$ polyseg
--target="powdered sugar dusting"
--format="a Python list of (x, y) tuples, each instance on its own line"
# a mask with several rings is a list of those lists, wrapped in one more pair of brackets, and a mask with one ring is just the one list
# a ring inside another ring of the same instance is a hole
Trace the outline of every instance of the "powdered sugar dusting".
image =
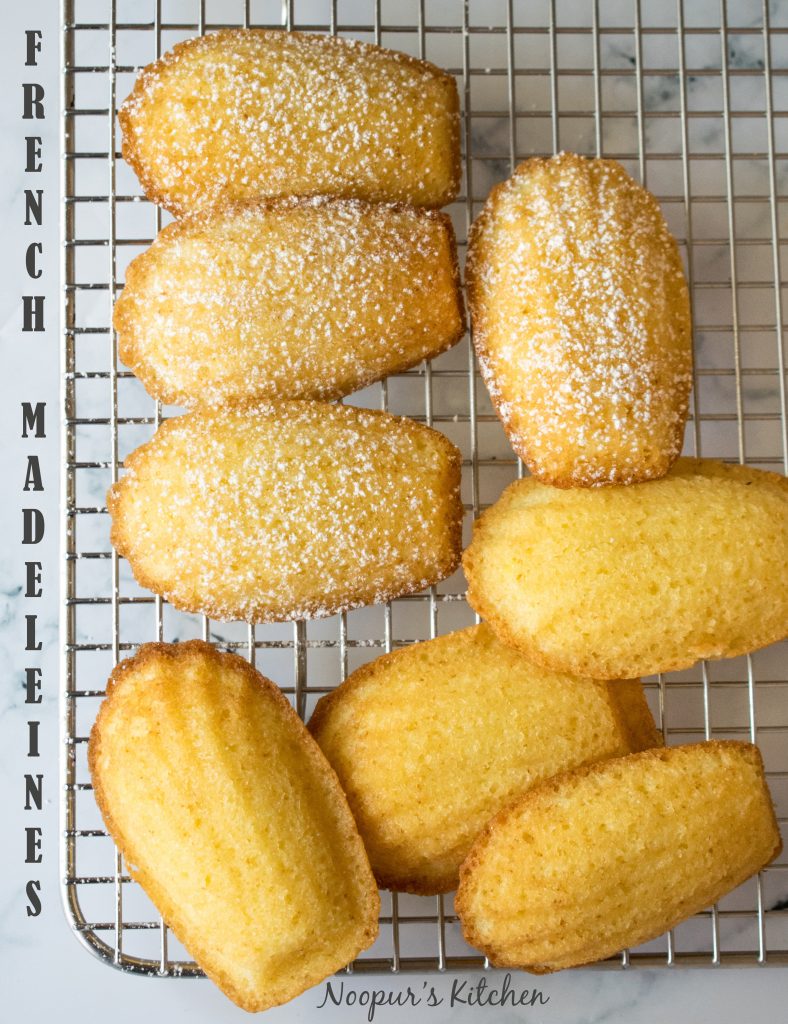
[(457, 342), (465, 331), (453, 233), (448, 216), (410, 207), (321, 198), (302, 198), (248, 203), (197, 214), (167, 227), (127, 271), (125, 288), (114, 309), (121, 359), (137, 373), (153, 397), (176, 404), (219, 403), (230, 397), (335, 398), (436, 355)]
[(225, 30), (186, 41), (144, 70), (120, 112), (124, 156), (137, 172), (146, 194), (178, 215), (225, 200), (262, 196), (326, 194), (439, 206), (451, 201), (459, 189), (459, 106), (455, 80), (429, 63), (349, 39), (272, 30)]
[(128, 559), (139, 583), (166, 597), (174, 606), (223, 620), (270, 621), (315, 617), (417, 591), (448, 576), (458, 565), (461, 541), (460, 454), (445, 437), (426, 427), (382, 413), (317, 403), (290, 402), (269, 406), (247, 406), (197, 412), (166, 422), (153, 439), (127, 459), (127, 473), (107, 497), (113, 519), (112, 542)]
[(681, 448), (692, 377), (689, 296), (677, 248), (655, 201), (614, 162), (563, 154), (550, 160), (527, 160), (509, 181), (495, 190), (474, 228), (468, 270), (475, 338), (483, 376), (515, 449), (539, 478), (564, 486), (626, 483), (663, 475)]

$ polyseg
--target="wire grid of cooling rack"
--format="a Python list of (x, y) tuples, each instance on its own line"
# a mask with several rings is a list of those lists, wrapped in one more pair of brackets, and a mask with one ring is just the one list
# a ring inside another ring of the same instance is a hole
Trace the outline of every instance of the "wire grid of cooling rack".
[[(182, 38), (230, 24), (336, 31), (431, 59), (456, 74), (462, 102), (463, 194), (451, 208), (463, 259), (468, 226), (493, 185), (526, 156), (566, 149), (615, 157), (655, 192), (682, 247), (694, 300), (696, 376), (685, 450), (784, 471), (788, 466), (781, 271), (788, 196), (788, 4), (680, 3), (480, 0), (322, 0), (207, 3), (203, 0), (63, 0), (63, 237), (64, 563), (63, 584), (63, 893), (69, 919), (84, 944), (106, 962), (137, 973), (199, 977), (200, 972), (128, 875), (96, 812), (85, 759), (87, 737), (112, 664), (145, 641), (202, 637), (245, 654), (283, 687), (301, 715), (357, 665), (389, 649), (474, 622), (459, 574), (424, 594), (317, 622), (251, 627), (182, 615), (138, 587), (110, 547), (103, 493), (120, 472), (125, 454), (148, 437), (166, 413), (118, 363), (109, 314), (129, 259), (147, 246), (167, 216), (140, 197), (138, 184), (121, 160), (114, 114), (140, 68)], [(648, 696), (668, 744), (719, 736), (749, 738), (761, 744), (782, 828), (788, 818), (788, 691), (783, 644), (757, 654), (647, 681)], [(466, 526), (520, 471), (480, 384), (468, 339), (439, 359), (353, 395), (350, 401), (412, 416), (445, 431), (462, 449)], [(652, 943), (609, 960), (602, 966), (788, 963), (788, 859), (784, 857), (713, 908)], [(488, 964), (463, 942), (450, 897), (427, 898), (384, 893), (380, 939), (349, 970), (378, 971), (469, 969)]]

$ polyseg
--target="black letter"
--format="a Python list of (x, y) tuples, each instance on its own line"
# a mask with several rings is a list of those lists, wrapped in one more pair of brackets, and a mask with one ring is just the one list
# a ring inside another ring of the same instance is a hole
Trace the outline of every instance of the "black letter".
[(26, 584), (25, 597), (32, 598), (37, 598), (42, 596), (42, 591), (40, 585), (42, 578), (42, 563), (35, 561), (28, 561), (25, 563), (26, 569)]
[(339, 996), (335, 996), (331, 982), (327, 982), (326, 987), (326, 992), (322, 1003), (318, 1005), (318, 1009), (323, 1008), (326, 1004), (330, 997), (332, 1001), (337, 1006), (341, 1004), (344, 992), (344, 982), (340, 982)]
[(42, 202), (43, 190), (40, 189), (36, 190), (37, 199), (33, 197), (33, 191), (29, 189), (25, 189), (25, 226), (31, 226), (31, 213), (36, 223), (39, 227), (42, 223)]
[(44, 491), (41, 475), (39, 459), (37, 455), (28, 455), (28, 462), (23, 491)]
[(516, 998), (516, 993), (512, 988), (512, 979), (511, 974), (507, 972), (503, 980), (499, 1006), (505, 1006), (507, 999), (510, 999), (513, 1007), (517, 1005)]
[(25, 66), (37, 66), (37, 61), (36, 54), (41, 51), (41, 42), (42, 34), (41, 30), (25, 30), (26, 40), (26, 59)]
[(43, 332), (45, 328), (43, 316), (44, 310), (44, 296), (40, 295), (36, 296), (23, 296), (23, 332)]
[(37, 810), (42, 810), (42, 792), (43, 776), (41, 773), (34, 776), (27, 774), (25, 776), (25, 810), (31, 810), (31, 798)]
[(459, 981), (459, 979), (453, 980), (450, 995), (450, 1006), (453, 1006), (458, 1003), (464, 1005), (469, 1004), (469, 999), (463, 998), (462, 994), (467, 985), (467, 981)]
[(35, 917), (39, 915), (41, 911), (41, 902), (38, 894), (41, 889), (40, 881), (34, 880), (27, 882), (26, 893), (31, 905), (26, 908), (27, 917)]
[(438, 997), (436, 992), (434, 986), (431, 986), (427, 1002), (427, 1007), (435, 1007), (440, 1005), (444, 1002), (443, 997)]
[(37, 136), (26, 136), (26, 160), (25, 171), (29, 173), (38, 172), (42, 171), (42, 165), (39, 159), (42, 151), (42, 138)]
[(39, 757), (39, 736), (38, 734), (40, 722), (38, 721), (28, 721), (29, 732), (28, 757)]
[[(387, 1001), (387, 993), (383, 990), (373, 990), (367, 994), (371, 996), (367, 1019), (370, 1023), (374, 1021), (375, 1013), (377, 1007), (386, 1005)], [(391, 993), (389, 993), (388, 1000), (391, 1000)]]
[(44, 535), (45, 524), (44, 517), (40, 510), (31, 508), (23, 508), (23, 544), (38, 544), (42, 539)]
[(25, 669), (26, 675), (25, 689), (26, 691), (25, 704), (38, 704), (42, 703), (42, 696), (40, 695), (42, 670), (38, 667), (29, 667)]
[(40, 641), (36, 642), (36, 627), (37, 615), (25, 615), (27, 628), (26, 651), (37, 651), (42, 649), (42, 644)]
[(45, 119), (43, 100), (45, 93), (43, 86), (36, 83), (23, 83), (23, 119)]
[(27, 439), (29, 430), (35, 430), (35, 437), (40, 438), (46, 437), (44, 421), (46, 402), (38, 402), (34, 410), (29, 402), (22, 402), (22, 416), (23, 420), (22, 437)]
[(41, 256), (43, 252), (43, 245), (39, 242), (32, 242), (28, 247), (26, 251), (26, 268), (29, 276), (33, 279), (37, 279), (41, 277), (42, 273), (41, 269), (37, 267), (36, 251)]
[(40, 852), (42, 829), (39, 827), (25, 827), (26, 839), (26, 854), (25, 863), (39, 863), (43, 860)]

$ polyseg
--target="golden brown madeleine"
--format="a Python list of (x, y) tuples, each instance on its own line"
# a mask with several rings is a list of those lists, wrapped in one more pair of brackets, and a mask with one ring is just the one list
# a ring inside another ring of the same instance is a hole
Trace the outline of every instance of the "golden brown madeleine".
[(258, 1011), (287, 1001), (348, 963), (377, 937), (379, 898), (366, 855), (336, 776), (279, 689), (236, 654), (220, 654), (200, 640), (175, 645), (147, 644), (115, 669), (90, 739), (89, 764), (99, 809), (134, 878), (140, 883), (174, 932), (209, 977), (234, 1001), (248, 1011)]
[(153, 438), (125, 460), (126, 474), (110, 490), (107, 500), (112, 519), (111, 542), (128, 559), (138, 583), (167, 598), (175, 607), (223, 620), (261, 622), (316, 617), (418, 591), (450, 575), (458, 565), (461, 547), (460, 453), (442, 434), (409, 420), (379, 412), (313, 402), (284, 402), (201, 410), (166, 421)]
[(496, 966), (521, 968), (538, 974), (599, 960), (652, 939), (720, 899), (780, 853), (781, 840), (758, 749), (747, 743), (719, 741), (638, 753), (575, 770), (542, 783), (493, 819), (474, 845), (463, 866), (455, 904), (467, 942), (483, 951)]
[(224, 201), (269, 196), (322, 194), (439, 207), (451, 201), (458, 193), (460, 173), (458, 92), (453, 78), (430, 63), (351, 39), (278, 30), (231, 29), (184, 41), (141, 73), (132, 92), (119, 111), (123, 155), (135, 171), (147, 196), (177, 216)]
[(333, 399), (441, 353), (461, 339), (465, 329), (453, 229), (448, 215), (416, 208), (321, 198), (240, 203), (193, 215), (165, 228), (147, 251), (132, 261), (114, 315), (121, 357), (155, 398), (175, 404), (220, 403), (231, 397)]
[(566, 153), (550, 159), (530, 159), (519, 165), (512, 178), (494, 189), (472, 229), (466, 275), (475, 343), (485, 381), (513, 448), (540, 480), (562, 487), (626, 484), (663, 476), (681, 450), (692, 377), (691, 326), (688, 291), (677, 246), (653, 197), (630, 178), (618, 163)]
[(338, 775), (358, 825), (377, 880), (383, 887), (425, 894), (446, 892), (457, 887), (459, 867), (488, 819), (534, 784), (568, 768), (662, 744), (639, 681), (601, 682), (548, 672), (499, 642), (490, 628), (483, 624), (396, 651), (362, 667), (318, 703), (308, 727)]
[(737, 656), (782, 639), (788, 632), (788, 481), (780, 475), (711, 460), (680, 459), (664, 479), (627, 487), (559, 490), (527, 478), (512, 484), (475, 525), (473, 540), (463, 556), (470, 605), (489, 622), (501, 639), (552, 670), (604, 679), (632, 677), (686, 668), (699, 659)]

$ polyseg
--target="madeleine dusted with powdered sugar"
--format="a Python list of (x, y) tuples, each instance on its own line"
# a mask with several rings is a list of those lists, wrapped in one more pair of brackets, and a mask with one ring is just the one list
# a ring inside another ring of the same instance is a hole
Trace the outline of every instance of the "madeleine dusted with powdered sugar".
[(123, 133), (122, 155), (134, 169), (147, 196), (177, 216), (225, 201), (260, 197), (324, 194), (438, 207), (452, 201), (460, 188), (459, 97), (454, 78), (433, 65), (406, 55), (350, 39), (277, 30), (232, 29), (186, 40), (142, 72), (118, 115)]
[(485, 381), (513, 448), (539, 480), (562, 487), (626, 484), (662, 477), (681, 451), (692, 379), (691, 325), (688, 290), (678, 250), (654, 197), (631, 179), (618, 163), (564, 153), (550, 159), (530, 159), (519, 165), (511, 179), (494, 189), (471, 232), (467, 276), (474, 340)]
[(412, 207), (319, 197), (247, 202), (201, 212), (165, 227), (148, 250), (133, 261), (126, 272), (126, 284), (113, 312), (120, 357), (137, 375), (154, 398), (179, 405), (216, 404), (235, 398), (281, 398), (334, 399), (439, 354), (460, 340), (465, 328), (453, 229), (447, 214)]
[(178, 609), (207, 614), (213, 619), (265, 622), (318, 617), (418, 591), (449, 576), (459, 564), (463, 508), (460, 498), (461, 455), (445, 436), (421, 424), (381, 412), (315, 402), (289, 401), (202, 409), (164, 422), (152, 439), (125, 459), (126, 473), (108, 494), (112, 544), (128, 560), (138, 583), (165, 597)]

